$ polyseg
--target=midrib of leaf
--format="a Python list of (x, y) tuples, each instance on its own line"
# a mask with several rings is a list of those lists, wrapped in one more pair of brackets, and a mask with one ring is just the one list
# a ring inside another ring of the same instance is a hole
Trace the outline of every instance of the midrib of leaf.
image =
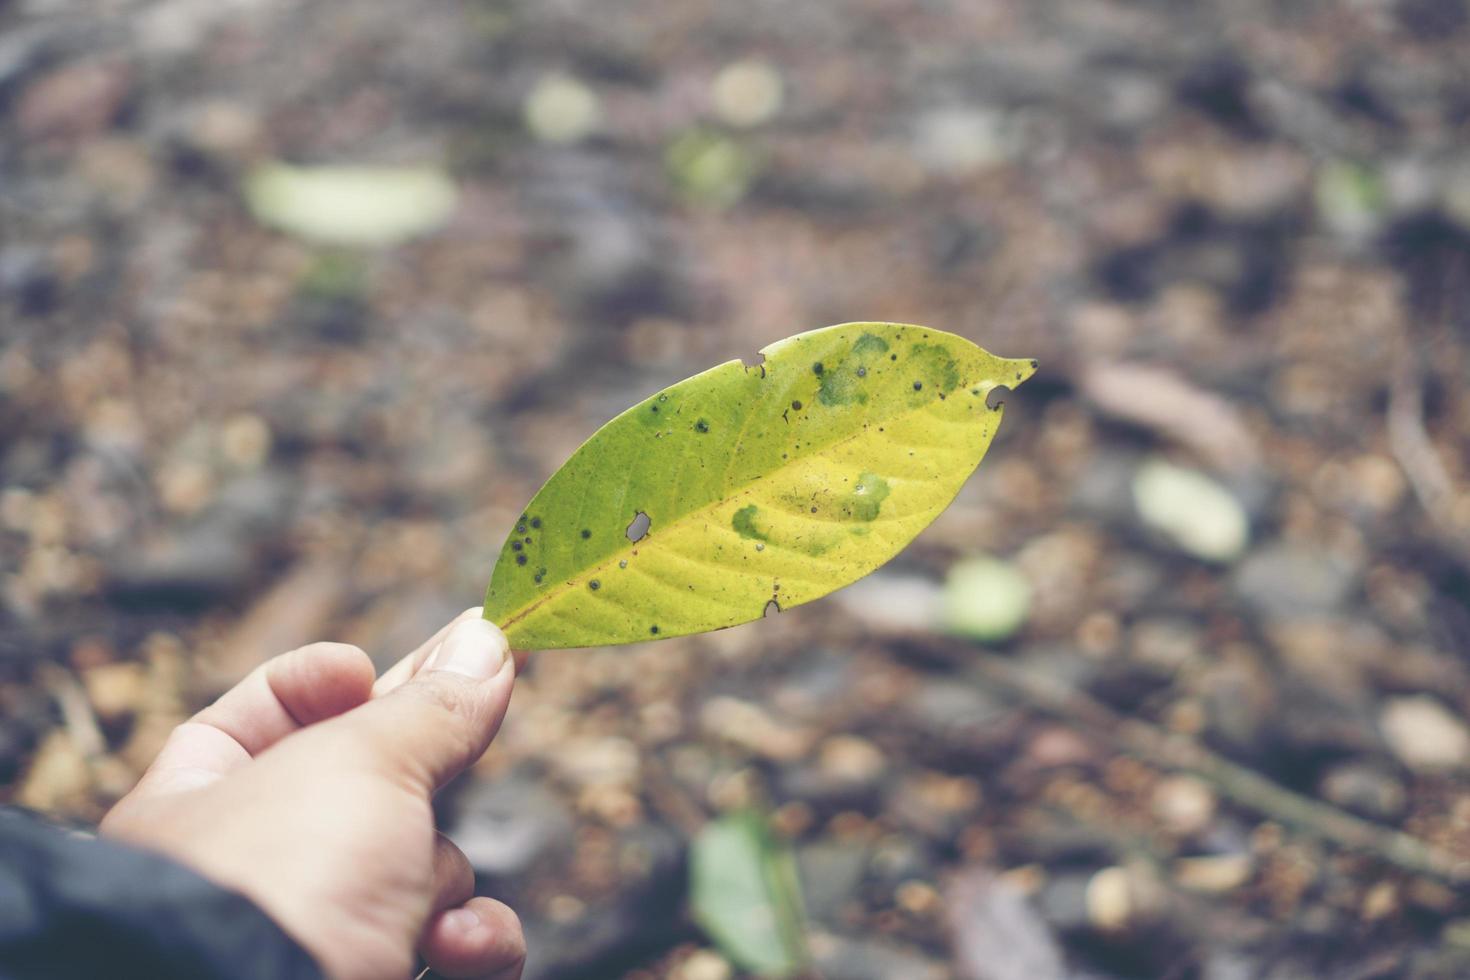
[[(750, 494), (785, 470), (802, 464), (871, 433), (860, 424), (856, 430), (822, 445), (816, 450), (785, 461), (703, 505), (685, 511), (659, 530), (660, 535), (672, 536), (682, 527), (707, 518), (710, 513), (739, 498)], [(506, 631), (547, 603), (582, 588), (595, 576), (608, 570), (644, 542), (638, 542), (613, 553), (601, 562), (588, 567), (558, 585), (543, 591), (532, 601), (524, 604), (497, 624)], [(932, 411), (936, 398), (884, 415), (865, 419), (869, 426), (927, 412), (937, 420), (964, 426), (966, 421), (947, 418)], [(999, 383), (989, 379), (982, 379), (975, 382), (961, 385), (956, 391), (978, 387), (985, 397)], [(731, 457), (732, 461), (742, 446), (749, 419), (755, 412), (749, 412), (744, 419)], [(908, 443), (901, 444), (916, 449), (939, 449), (946, 444), (939, 442), (927, 446)], [(992, 410), (997, 428), (1003, 416), (1003, 405)], [(632, 476), (624, 475), (621, 494), (624, 501)], [(789, 395), (795, 379), (783, 389), (783, 395)], [(579, 506), (579, 524), (586, 497)], [(667, 549), (672, 554), (684, 558), (678, 551)], [(687, 456), (680, 460), (681, 473)], [(733, 463), (727, 463), (726, 478)], [(644, 547), (659, 547), (655, 542)]]

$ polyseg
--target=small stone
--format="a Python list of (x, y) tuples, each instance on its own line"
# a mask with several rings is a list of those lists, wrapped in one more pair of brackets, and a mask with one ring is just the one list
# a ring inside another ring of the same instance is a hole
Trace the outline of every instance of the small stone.
[(1157, 920), (1163, 909), (1167, 897), (1163, 888), (1150, 871), (1139, 865), (1104, 867), (1088, 880), (1084, 896), (1088, 920), (1096, 931), (1103, 933), (1118, 933), (1141, 927)]
[(1174, 879), (1181, 887), (1194, 891), (1215, 894), (1229, 892), (1246, 883), (1253, 873), (1253, 860), (1248, 854), (1221, 854), (1178, 859), (1174, 865)]
[(1408, 767), (1417, 772), (1441, 772), (1464, 768), (1470, 761), (1470, 730), (1438, 701), (1430, 696), (1406, 696), (1389, 699), (1379, 718), (1379, 727), (1394, 754)]
[(1215, 814), (1217, 802), (1215, 793), (1205, 782), (1190, 776), (1175, 776), (1161, 780), (1152, 794), (1152, 808), (1154, 813), (1171, 833), (1181, 836), (1197, 834), (1208, 826)]
[(760, 706), (750, 702), (726, 696), (714, 698), (705, 704), (700, 713), (700, 723), (705, 732), (739, 746), (756, 755), (777, 760), (788, 761), (801, 758), (810, 750), (812, 739), (811, 734), (805, 730), (776, 720)]
[(1012, 880), (981, 866), (962, 872), (947, 889), (945, 905), (958, 975), (966, 980), (1059, 980), (1068, 975), (1061, 948), (1049, 924)]
[(77, 139), (96, 134), (111, 124), (121, 110), (131, 85), (131, 73), (124, 64), (89, 62), (63, 65), (31, 84), (20, 94), (14, 117), (23, 136), (35, 139)]
[(110, 723), (124, 719), (138, 710), (147, 693), (147, 674), (143, 664), (128, 662), (124, 663), (104, 663), (86, 670), (83, 676), (83, 684), (94, 711), (101, 722)]
[(1400, 908), (1399, 890), (1396, 883), (1389, 881), (1379, 881), (1372, 886), (1364, 896), (1361, 908), (1361, 915), (1364, 921), (1370, 922), (1385, 919), (1395, 914)]
[(1290, 544), (1275, 544), (1252, 553), (1241, 563), (1234, 577), (1234, 588), (1243, 600), (1266, 616), (1274, 618), (1292, 618), (1317, 615), (1332, 611), (1346, 600), (1357, 579), (1357, 570), (1345, 561), (1316, 549)]
[(945, 968), (914, 949), (885, 941), (844, 938), (828, 934), (819, 934), (812, 937), (811, 947), (818, 975), (846, 980), (892, 980), (899, 977), (905, 980), (942, 980), (949, 975)]
[(957, 176), (975, 172), (1004, 163), (1014, 155), (1019, 147), (1014, 131), (1000, 112), (989, 108), (952, 107), (929, 110), (918, 118), (915, 139), (915, 153), (930, 169), (938, 173)]
[(523, 111), (527, 126), (538, 139), (552, 144), (570, 144), (579, 142), (592, 134), (599, 124), (601, 113), (599, 101), (595, 93), (578, 79), (557, 73), (543, 76), (536, 84), (526, 99)]
[(977, 557), (960, 562), (951, 568), (945, 584), (943, 612), (944, 626), (952, 633), (985, 642), (998, 642), (1015, 634), (1025, 623), (1030, 609), (1032, 589), (1027, 577), (1011, 563), (988, 557)]
[(841, 609), (857, 621), (874, 629), (893, 632), (915, 632), (931, 630), (943, 615), (944, 592), (936, 582), (919, 576), (888, 573), (880, 570), (835, 593), (832, 598)]
[(729, 962), (713, 951), (701, 949), (694, 952), (679, 965), (674, 975), (677, 980), (729, 980), (734, 974), (733, 968)]
[(818, 749), (818, 764), (823, 774), (829, 778), (846, 783), (865, 784), (873, 782), (882, 775), (888, 764), (883, 753), (870, 742), (857, 736), (839, 735), (826, 739)]
[(565, 852), (573, 843), (575, 823), (572, 813), (562, 800), (544, 787), (538, 778), (522, 773), (512, 773), (494, 781), (472, 781), (468, 789), (455, 800), (455, 814), (449, 822), (446, 833), (465, 854), (478, 873), (495, 876), (521, 875), (543, 858), (550, 859)]
[(259, 467), (267, 458), (271, 449), (272, 439), (270, 428), (260, 416), (248, 413), (241, 413), (232, 416), (225, 421), (220, 430), (219, 437), (220, 448), (226, 460), (236, 469), (251, 470)]
[(1144, 463), (1135, 475), (1132, 486), (1135, 505), (1142, 520), (1189, 554), (1206, 561), (1225, 562), (1232, 560), (1244, 551), (1249, 535), (1249, 522), (1243, 507), (1228, 490), (1201, 472), (1156, 459)]
[(711, 93), (716, 112), (723, 121), (733, 126), (753, 127), (770, 121), (781, 109), (784, 92), (783, 80), (777, 69), (767, 62), (758, 60), (744, 60), (732, 63), (721, 70), (714, 80)]
[(578, 786), (609, 785), (631, 785), (637, 780), (640, 769), (640, 755), (637, 747), (628, 739), (616, 736), (603, 736), (573, 740), (554, 756), (554, 763), (557, 773)]
[(1330, 769), (1323, 777), (1320, 788), (1321, 795), (1329, 801), (1348, 810), (1376, 820), (1394, 822), (1403, 815), (1407, 801), (1405, 788), (1394, 776), (1376, 767), (1354, 763), (1346, 763)]
[(1127, 872), (1122, 867), (1110, 867), (1098, 871), (1088, 882), (1085, 894), (1085, 899), (1088, 918), (1095, 929), (1102, 932), (1119, 932), (1129, 924), (1133, 911)]
[(68, 734), (62, 730), (56, 730), (47, 736), (37, 749), (14, 797), (16, 803), (27, 808), (51, 813), (66, 812), (76, 813), (85, 808), (90, 798), (93, 783), (87, 761)]

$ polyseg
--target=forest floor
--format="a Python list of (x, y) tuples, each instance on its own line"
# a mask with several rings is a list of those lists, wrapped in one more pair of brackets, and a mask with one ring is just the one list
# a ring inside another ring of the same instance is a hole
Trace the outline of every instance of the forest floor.
[[(1217, 0), (756, 3), (234, 0), (17, 0), (0, 4), (0, 791), (7, 800), (90, 821), (130, 786), (172, 725), (267, 656), (313, 638), (358, 643), (385, 665), (479, 598), (505, 536), (539, 484), (600, 422), (662, 386), (802, 329), (851, 320), (923, 322), (1042, 366), (1009, 400), (1000, 438), (955, 504), (892, 565), (838, 596), (733, 631), (624, 648), (535, 654), (495, 748), (440, 801), (443, 823), (475, 861), (484, 890), (514, 902), (528, 927), (531, 978), (723, 980), (735, 974), (688, 917), (686, 845), (713, 814), (761, 807), (798, 855), (817, 973), (835, 979), (1456, 977), (1470, 974), (1470, 442), (1470, 9), (1460, 0)], [(262, 225), (241, 192), (247, 173), (270, 160), (442, 167), (459, 189), (451, 218), (433, 233), (384, 249), (320, 245)], [(1024, 623), (986, 645), (943, 636), (935, 612), (950, 567), (983, 553), (1030, 584)]]

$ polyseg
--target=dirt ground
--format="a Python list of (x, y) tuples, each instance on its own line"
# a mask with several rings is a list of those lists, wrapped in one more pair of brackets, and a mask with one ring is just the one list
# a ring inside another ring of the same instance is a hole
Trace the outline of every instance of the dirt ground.
[[(173, 724), (265, 657), (314, 638), (357, 642), (385, 665), (480, 596), (505, 535), (538, 485), (602, 421), (663, 385), (799, 330), (850, 320), (900, 320), (960, 332), (1000, 355), (1038, 357), (1042, 371), (1013, 395), (992, 453), (949, 511), (888, 568), (846, 593), (730, 632), (623, 648), (536, 654), (494, 750), (441, 801), (442, 822), (475, 860), (483, 891), (513, 900), (528, 926), (531, 977), (720, 980), (739, 975), (688, 917), (686, 844), (711, 815), (759, 806), (797, 849), (818, 975), (840, 980), (1470, 976), (1470, 488), (1470, 8), (1464, 1), (860, 0), (845, 3), (193, 0), (12, 0), (0, 4), (0, 795), (85, 822), (126, 791)], [(390, 247), (324, 245), (258, 221), (241, 188), (266, 161), (441, 167), (459, 191), (439, 228)], [(985, 644), (945, 637), (933, 612), (949, 567), (975, 554), (995, 555), (1030, 586), (1025, 624)], [(1148, 505), (1141, 475), (1164, 473), (1168, 502)]]

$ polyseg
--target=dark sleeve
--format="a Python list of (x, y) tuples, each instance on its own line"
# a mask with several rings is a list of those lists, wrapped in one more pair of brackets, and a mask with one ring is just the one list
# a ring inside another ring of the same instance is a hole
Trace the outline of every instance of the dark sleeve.
[(0, 978), (140, 978), (208, 980), (212, 978), (322, 978), (323, 974), (310, 956), (250, 901), (165, 858), (108, 841), (62, 830), (20, 810), (0, 807)]

